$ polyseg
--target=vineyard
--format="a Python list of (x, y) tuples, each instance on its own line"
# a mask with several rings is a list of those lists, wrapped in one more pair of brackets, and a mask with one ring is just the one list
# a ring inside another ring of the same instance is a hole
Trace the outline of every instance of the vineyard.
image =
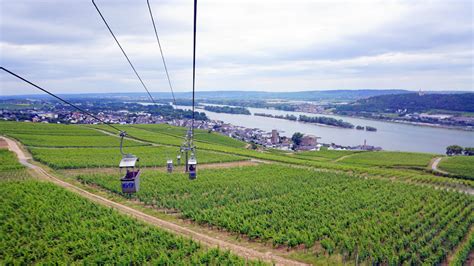
[(469, 258), (469, 253), (473, 251), (474, 249), (474, 233), (471, 233), (468, 237), (466, 241), (463, 246), (461, 246), (459, 250), (454, 255), (454, 259), (452, 263), (452, 265), (457, 266), (469, 265), (471, 264), (466, 263)]
[[(216, 133), (210, 133), (207, 131), (197, 129), (194, 133), (195, 135), (195, 141), (213, 144), (228, 146), (232, 147), (241, 148), (245, 146), (245, 143)], [(172, 126), (163, 124), (157, 125), (152, 125), (134, 125), (134, 127), (151, 131), (157, 133), (167, 134), (173, 136), (177, 137), (182, 138), (186, 132), (186, 128)]]
[[(36, 160), (56, 169), (88, 168), (99, 167), (116, 167), (121, 158), (119, 150), (120, 139), (116, 137), (107, 135), (92, 128), (75, 125), (51, 125), (39, 124), (38, 128), (32, 127), (30, 123), (22, 123), (0, 122), (0, 132), (18, 140), (26, 146)], [(176, 146), (162, 146), (153, 147), (149, 144), (146, 144), (132, 140), (124, 140), (125, 152), (133, 153), (141, 159), (141, 165), (145, 167), (161, 167), (166, 165), (167, 159), (174, 159), (180, 150), (176, 147), (182, 144), (182, 138), (165, 134), (160, 135), (156, 133), (129, 127), (122, 127), (133, 134), (140, 130), (140, 137), (144, 139), (150, 139), (157, 143)], [(198, 152), (199, 163), (220, 163), (247, 160), (240, 156), (203, 150)], [(162, 126), (163, 130), (177, 133), (176, 127)], [(203, 135), (209, 133), (198, 132)]]
[(439, 164), (440, 169), (444, 170), (454, 175), (467, 178), (474, 180), (474, 156), (455, 156), (453, 157), (449, 157), (441, 161), (440, 166)]
[(1, 236), (0, 241), (0, 264), (140, 264), (147, 263), (165, 265), (190, 264), (232, 264), (238, 265), (263, 264), (258, 262), (246, 261), (227, 252), (220, 251), (216, 249), (206, 249), (194, 241), (178, 237), (119, 214), (113, 210), (98, 206), (53, 184), (39, 181), (28, 177), (26, 172), (10, 151), (0, 150), (0, 232)]
[(9, 151), (4, 149), (0, 149), (0, 182), (4, 181), (15, 180), (22, 180), (26, 179), (30, 176), (27, 171), (17, 160), (15, 155)]
[(0, 171), (19, 170), (24, 168), (17, 160), (16, 156), (12, 153), (9, 151), (5, 149), (0, 149)]
[[(132, 125), (134, 126), (126, 125), (118, 127), (126, 131), (131, 135), (139, 139), (159, 144), (180, 146), (183, 142), (183, 139), (186, 133), (186, 128), (167, 125), (165, 124), (147, 124), (143, 125)], [(246, 143), (219, 134), (202, 130), (195, 130), (194, 135), (195, 139), (194, 140), (197, 146), (211, 147), (208, 149), (214, 150), (212, 147), (224, 147), (243, 148)], [(90, 127), (99, 129), (110, 132), (110, 129), (105, 126), (90, 126)]]
[[(390, 169), (397, 166), (419, 169), (426, 167), (433, 156), (432, 154), (391, 152), (369, 152), (335, 151), (324, 150), (317, 152), (305, 152), (293, 154), (286, 154), (279, 152), (260, 152), (236, 147), (233, 145), (227, 146), (216, 143), (200, 142), (196, 142), (197, 147), (203, 152), (206, 150), (219, 152), (222, 154), (230, 154), (252, 158), (277, 162), (294, 165), (298, 165), (338, 171), (344, 171), (358, 174), (376, 176), (389, 179), (397, 179), (404, 181), (454, 188), (470, 189), (474, 189), (474, 181), (439, 177), (431, 174), (417, 171)], [(136, 125), (132, 126), (121, 126), (125, 129), (139, 139), (159, 144), (170, 145), (179, 145), (181, 141), (176, 134), (180, 132), (184, 132), (184, 128), (175, 127), (167, 125)], [(331, 162), (347, 155), (349, 156), (338, 162)], [(354, 156), (354, 164), (349, 159)], [(233, 140), (227, 137), (220, 136), (221, 138)], [(404, 159), (405, 155), (409, 159)], [(103, 131), (107, 129), (102, 127)]]
[(8, 135), (10, 133), (20, 134), (41, 135), (50, 135), (65, 136), (63, 135), (74, 136), (82, 135), (91, 136), (99, 136), (104, 135), (99, 132), (83, 126), (74, 125), (52, 124), (33, 123), (19, 122), (12, 122), (0, 121), (0, 133)]
[(405, 167), (414, 167), (425, 168), (429, 164), (430, 160), (436, 156), (435, 154), (420, 153), (398, 152), (364, 152), (353, 155), (347, 157), (340, 161), (340, 163), (360, 165), (373, 166), (396, 167), (404, 166)]
[[(56, 169), (88, 168), (99, 167), (117, 167), (118, 163), (121, 159), (121, 155), (118, 148), (28, 148), (36, 160)], [(165, 166), (167, 159), (175, 159), (178, 151), (176, 147), (161, 146), (157, 147), (131, 147), (126, 149), (126, 151), (132, 153), (140, 158), (140, 165), (143, 167), (158, 167)], [(198, 151), (199, 163), (219, 163), (245, 160), (246, 158), (228, 154), (218, 154), (208, 151)], [(182, 162), (184, 165), (184, 156)]]
[[(117, 147), (120, 143), (120, 139), (112, 136), (108, 136), (104, 135), (100, 136), (76, 136), (68, 135), (70, 136), (44, 135), (16, 134), (9, 133), (8, 135), (20, 141), (24, 144), (28, 146), (39, 147)], [(148, 144), (143, 144), (135, 141), (125, 140), (124, 143), (125, 146), (143, 146)]]
[(319, 265), (392, 266), (474, 266), (474, 93), (466, 90), (472, 89), (473, 49), (473, 1), (334, 1), (66, 1), (6, 1), (0, 5), (2, 46), (6, 61), (0, 67), (0, 179), (0, 265), (72, 265), (249, 266), (253, 265), (294, 266)]
[[(342, 254), (346, 260), (352, 260), (396, 264), (405, 263), (418, 264), (422, 263), (437, 264), (445, 259), (449, 251), (456, 246), (474, 223), (474, 198), (460, 193), (441, 191), (429, 188), (382, 180), (355, 178), (344, 174), (324, 173), (273, 165), (259, 165), (261, 166), (226, 169), (219, 172), (202, 170), (199, 179), (190, 184), (182, 174), (147, 173), (143, 175), (143, 189), (135, 196), (147, 205), (163, 208), (179, 210), (182, 216), (199, 224), (215, 226), (248, 238), (271, 243), (275, 246), (304, 247), (309, 251), (316, 245), (322, 245), (325, 254)], [(120, 183), (114, 176), (104, 175), (79, 175), (79, 179), (86, 183), (94, 183), (119, 194)]]
[[(196, 131), (199, 163), (218, 163), (247, 160), (254, 158), (273, 163), (249, 167), (218, 169), (201, 169), (197, 180), (189, 182), (184, 174), (178, 173), (169, 174), (151, 169), (143, 171), (141, 189), (134, 197), (146, 204), (161, 210), (170, 209), (179, 213), (179, 217), (193, 221), (198, 224), (231, 232), (241, 238), (261, 242), (265, 245), (298, 251), (315, 258), (338, 256), (342, 261), (397, 264), (435, 264), (443, 262), (472, 228), (474, 221), (474, 198), (466, 194), (436, 189), (441, 187), (464, 191), (474, 190), (474, 180), (451, 178), (436, 176), (426, 171), (425, 167), (435, 155), (429, 154), (392, 152), (318, 151), (291, 153), (271, 150), (259, 151), (245, 149), (242, 142), (206, 131)], [(105, 170), (100, 174), (90, 174), (77, 168), (116, 167), (121, 157), (118, 148), (119, 138), (100, 132), (110, 130), (100, 125), (89, 126), (41, 125), (37, 128), (27, 123), (0, 122), (0, 133), (20, 140), (36, 160), (55, 169), (79, 169), (70, 173), (86, 184), (95, 184), (121, 196), (118, 177)], [(148, 143), (126, 139), (126, 151), (137, 155), (143, 167), (164, 167), (168, 158), (175, 158), (186, 129), (165, 125), (119, 125), (134, 138)], [(0, 177), (6, 185), (9, 181), (32, 183), (27, 172), (11, 154), (0, 150), (0, 160), (7, 162), (0, 170)], [(470, 171), (468, 159), (453, 157), (441, 163), (454, 165), (453, 171)], [(229, 254), (217, 252), (211, 259), (235, 260), (238, 264), (243, 262)], [(461, 262), (469, 251), (465, 240), (455, 260)], [(201, 251), (183, 257), (183, 261), (192, 262)], [(65, 262), (77, 261), (66, 256), (57, 255)], [(55, 189), (52, 185), (44, 191), (55, 194)], [(150, 262), (155, 255), (137, 261)], [(80, 257), (79, 262), (92, 262), (86, 257)], [(31, 193), (40, 193), (35, 190), (31, 184)], [(19, 189), (8, 183), (9, 189)]]
[[(220, 135), (200, 130), (195, 133), (200, 138), (212, 138), (219, 136), (213, 141), (195, 141), (199, 151), (199, 161), (203, 163), (225, 162), (242, 160), (246, 157), (295, 165), (299, 165), (324, 169), (354, 173), (361, 175), (366, 175), (417, 183), (464, 189), (474, 189), (474, 180), (467, 180), (441, 177), (418, 171), (387, 169), (400, 166), (418, 169), (426, 166), (433, 155), (427, 154), (388, 152), (366, 152), (360, 153), (348, 151), (333, 151), (323, 150), (319, 152), (305, 152), (293, 154), (287, 154), (279, 152), (261, 152), (236, 147), (243, 144), (242, 142)], [(113, 152), (114, 148), (105, 148), (49, 149), (45, 148), (41, 149), (31, 147), (30, 150), (36, 159), (54, 168), (114, 167), (119, 157)], [(74, 136), (76, 129), (78, 136), (107, 136), (92, 128), (99, 128), (105, 131), (110, 129), (99, 125), (91, 126), (38, 124), (37, 130), (29, 123), (0, 122), (0, 132), (10, 135), (19, 134), (46, 135), (48, 139), (53, 139), (55, 134), (70, 136)], [(182, 137), (178, 134), (185, 133), (185, 128), (176, 127), (167, 125), (126, 125), (118, 127), (125, 130), (138, 139), (162, 145), (178, 146), (182, 144)], [(149, 155), (154, 151), (162, 148), (165, 153), (165, 157), (174, 157), (178, 149), (166, 147), (133, 147), (129, 149), (140, 157), (144, 166), (164, 166), (163, 153)], [(63, 152), (69, 156), (60, 156)], [(141, 144), (133, 141), (134, 145)], [(332, 161), (342, 159), (336, 163)], [(46, 142), (41, 145), (50, 145)], [(94, 156), (99, 154), (103, 156)], [(347, 158), (341, 158), (347, 155)]]
[(295, 153), (292, 157), (301, 158), (299, 159), (316, 160), (320, 160), (324, 161), (335, 160), (345, 156), (351, 155), (353, 154), (363, 152), (361, 151), (354, 151), (336, 150), (332, 150), (322, 149), (319, 151), (307, 151)]

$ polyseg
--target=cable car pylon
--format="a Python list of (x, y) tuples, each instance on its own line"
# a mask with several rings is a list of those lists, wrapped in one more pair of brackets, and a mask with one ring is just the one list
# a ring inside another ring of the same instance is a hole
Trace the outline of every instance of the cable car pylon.
[[(189, 180), (193, 180), (197, 178), (197, 160), (195, 151), (195, 147), (193, 142), (194, 136), (195, 112), (195, 85), (196, 53), (196, 39), (197, 17), (197, 0), (194, 0), (194, 16), (193, 39), (193, 66), (192, 89), (192, 117), (191, 128), (188, 132), (188, 151), (191, 151), (191, 157), (186, 159), (187, 164), (186, 168), (189, 172)], [(187, 158), (187, 153), (186, 156)]]
[(181, 158), (181, 154), (185, 154), (185, 173), (188, 173), (190, 181), (197, 178), (197, 167), (196, 148), (193, 141), (194, 139), (195, 110), (195, 76), (196, 54), (196, 32), (197, 10), (197, 0), (194, 0), (194, 16), (193, 39), (193, 65), (192, 88), (192, 117), (191, 124), (188, 129), (185, 136), (184, 141), (180, 148), (178, 155), (177, 156), (179, 162)]
[[(193, 143), (193, 131), (190, 127), (187, 131), (185, 136), (185, 140), (184, 141), (180, 148), (180, 152), (178, 155), (180, 160), (181, 158), (181, 154), (183, 154), (184, 152), (185, 158), (185, 173), (186, 173), (190, 172), (189, 165), (189, 160), (194, 157), (195, 160), (195, 147)], [(188, 155), (190, 155), (189, 153), (191, 152), (191, 156)]]

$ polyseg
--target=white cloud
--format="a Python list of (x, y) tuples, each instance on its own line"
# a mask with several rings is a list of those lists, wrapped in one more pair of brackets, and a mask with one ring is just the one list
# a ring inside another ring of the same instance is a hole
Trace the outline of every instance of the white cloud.
[[(289, 90), (324, 89), (391, 88), (437, 90), (473, 90), (473, 32), (472, 1), (444, 1), (374, 0), (346, 1), (331, 0), (319, 1), (249, 1), (215, 1), (199, 1), (198, 14), (198, 89), (220, 89)], [(0, 26), (2, 38), (0, 45), (1, 65), (62, 92), (138, 91), (142, 88), (89, 1), (49, 1), (2, 2)], [(97, 0), (99, 6), (132, 60), (152, 91), (167, 91), (167, 86), (145, 1), (119, 1)], [(188, 1), (167, 1), (151, 0), (174, 87), (179, 91), (189, 91), (191, 83), (192, 32), (192, 3)], [(1, 73), (1, 94), (14, 94), (24, 86)]]

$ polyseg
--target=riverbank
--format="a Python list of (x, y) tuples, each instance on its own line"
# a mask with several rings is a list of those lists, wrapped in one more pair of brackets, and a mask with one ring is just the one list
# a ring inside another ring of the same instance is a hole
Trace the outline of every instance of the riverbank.
[[(419, 122), (415, 122), (400, 120), (390, 119), (392, 120), (386, 119), (379, 119), (371, 117), (358, 116), (354, 115), (347, 115), (331, 113), (327, 114), (326, 113), (321, 115), (331, 115), (343, 117), (362, 119), (375, 121), (393, 123), (410, 125), (424, 127), (438, 128), (454, 130), (459, 130), (471, 132), (474, 132), (474, 127), (467, 127), (453, 126), (438, 124), (425, 123)], [(316, 115), (318, 114), (314, 114), (312, 115)]]
[[(436, 127), (432, 127), (391, 122), (380, 120), (371, 120), (364, 118), (356, 118), (348, 116), (343, 116), (324, 114), (314, 114), (314, 116), (326, 116), (344, 120), (355, 125), (369, 126), (377, 128), (377, 132), (370, 132), (363, 130), (349, 130), (341, 128), (281, 119), (274, 119), (266, 117), (226, 114), (204, 111), (209, 118), (213, 120), (220, 120), (226, 123), (253, 129), (258, 128), (266, 132), (270, 132), (274, 129), (278, 130), (281, 136), (291, 137), (294, 132), (300, 132), (304, 134), (314, 135), (321, 138), (319, 142), (328, 143), (336, 143), (343, 146), (363, 145), (365, 140), (367, 145), (371, 145), (381, 147), (385, 150), (390, 151), (421, 152), (444, 154), (447, 146), (455, 144), (463, 146), (474, 146), (474, 131), (454, 130)], [(249, 108), (251, 113), (263, 113), (275, 115), (313, 115), (309, 113), (258, 108)], [(176, 106), (179, 108), (190, 108), (185, 106)]]

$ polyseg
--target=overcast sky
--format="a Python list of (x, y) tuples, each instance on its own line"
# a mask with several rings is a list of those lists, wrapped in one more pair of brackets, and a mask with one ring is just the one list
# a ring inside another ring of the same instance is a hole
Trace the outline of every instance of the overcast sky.
[[(197, 90), (248, 90), (287, 91), (341, 89), (355, 89), (464, 90), (473, 91), (474, 38), (473, 0), (447, 0), (427, 1), (407, 0), (359, 1), (315, 0), (311, 1), (289, 0), (237, 0), (198, 0)], [(57, 93), (104, 92), (143, 92), (143, 89), (89, 0), (0, 0), (0, 39), (1, 65)], [(151, 91), (165, 92), (169, 90), (145, 0), (95, 0), (102, 12)], [(161, 0), (150, 0), (175, 91), (187, 91), (191, 90), (192, 66), (192, 29), (193, 1)], [(2, 95), (38, 93), (38, 92), (4, 73), (0, 73)]]

